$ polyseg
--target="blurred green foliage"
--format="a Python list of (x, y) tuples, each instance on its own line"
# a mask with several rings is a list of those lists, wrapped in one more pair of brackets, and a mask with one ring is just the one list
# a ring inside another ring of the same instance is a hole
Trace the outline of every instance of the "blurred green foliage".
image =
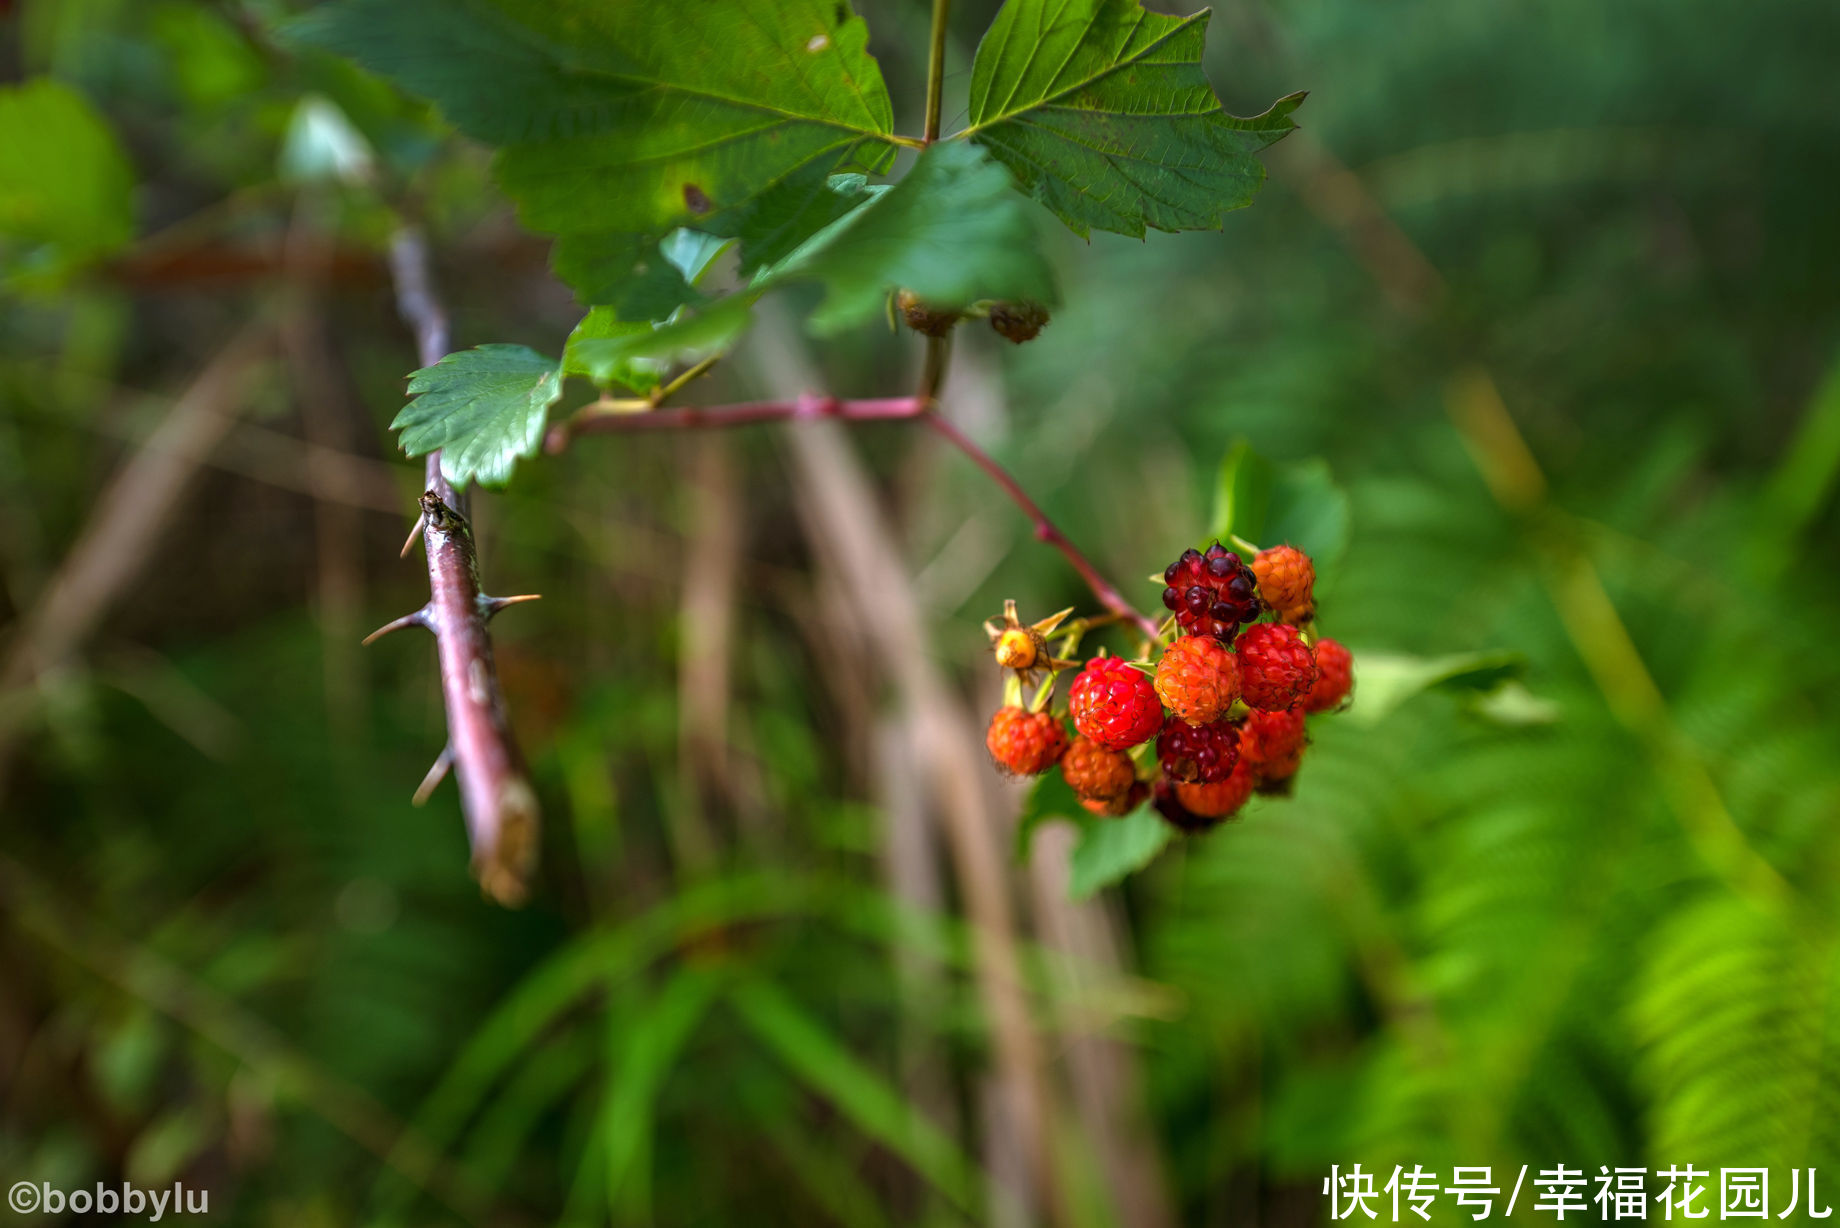
[[(736, 436), (729, 454), (742, 525), (726, 746), (730, 793), (685, 766), (685, 602), (702, 581), (695, 451), (653, 438), (527, 464), (480, 517), (488, 586), (546, 595), (495, 624), (510, 702), (550, 820), (536, 902), (511, 914), (477, 900), (451, 785), (419, 810), (406, 797), (444, 736), (430, 648), (402, 636), (357, 655), (356, 636), (424, 599), (417, 567), (394, 562), (419, 475), (406, 464), (344, 522), (303, 493), (303, 438), (376, 462), (413, 358), (375, 253), (402, 208), (425, 219), (460, 345), (515, 341), (553, 354), (578, 314), (492, 185), (485, 156), (345, 61), (277, 46), (278, 2), (22, 0), (0, 15), (1, 109), (49, 112), (0, 129), (0, 410), (0, 610), (7, 646), (82, 531), (102, 483), (245, 317), (318, 320), (322, 358), (275, 368), (82, 658), (0, 698), (9, 761), (0, 801), (0, 1174), (60, 1184), (186, 1179), (227, 1223), (985, 1223), (1006, 1209), (979, 1103), (992, 1049), (964, 922), (889, 894), (883, 786), (774, 434)], [(1218, 233), (1051, 242), (1064, 307), (1026, 348), (964, 337), (953, 384), (973, 429), (1114, 579), (1148, 576), (1209, 527), (1221, 459), (1240, 438), (1312, 490), (1328, 472), (1346, 493), (1346, 546), (1320, 586), (1323, 627), (1372, 665), (1374, 709), (1325, 722), (1296, 790), (1209, 837), (1178, 842), (1104, 898), (1125, 937), (1123, 1000), (1094, 1005), (1034, 941), (1024, 947), (1030, 994), (1060, 1078), (1068, 1011), (1084, 1002), (1135, 1059), (1179, 1223), (1320, 1223), (1329, 1166), (1598, 1165), (1772, 1165), (1777, 1206), (1794, 1165), (1840, 1180), (1836, 1076), (1840, 561), (1840, 233), (1833, 225), (1837, 8), (1823, 1), (1289, 2), (1222, 7), (1204, 62), (1230, 111), (1309, 87), (1267, 193)], [(980, 621), (1010, 595), (1041, 613), (1086, 599), (1075, 578), (979, 476), (891, 426), (857, 437), (904, 532), (937, 659), (991, 703)], [(903, 124), (925, 60), (921, 4), (863, 4)], [(821, 349), (834, 388), (879, 393), (906, 379), (907, 340), (866, 330)], [(1544, 488), (1504, 486), (1486, 389), (1495, 389), (1538, 463)], [(966, 106), (971, 48), (996, 6), (964, 2), (955, 15), (948, 111)], [(1077, 1162), (1066, 1190), (1081, 1223), (1144, 1223)], [(935, 1103), (913, 1094), (916, 1050), (942, 1055)], [(705, 385), (710, 399), (757, 392), (742, 362)], [(1489, 683), (1407, 694), (1412, 673)]]

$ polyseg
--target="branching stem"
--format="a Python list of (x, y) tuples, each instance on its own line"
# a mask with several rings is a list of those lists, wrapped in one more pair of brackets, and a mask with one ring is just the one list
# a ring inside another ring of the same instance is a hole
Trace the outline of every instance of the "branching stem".
[(590, 406), (550, 430), (545, 447), (552, 454), (564, 451), (576, 436), (588, 434), (687, 429), (718, 429), (770, 423), (828, 419), (858, 423), (921, 420), (972, 461), (1031, 519), (1036, 539), (1059, 549), (1108, 611), (1130, 623), (1153, 641), (1160, 635), (1157, 622), (1141, 613), (1098, 570), (1003, 467), (937, 410), (936, 394), (944, 369), (945, 344), (929, 339), (926, 365), (919, 391), (913, 397), (849, 400), (807, 393), (791, 401), (756, 401), (713, 407), (683, 407), (644, 412), (607, 412)]

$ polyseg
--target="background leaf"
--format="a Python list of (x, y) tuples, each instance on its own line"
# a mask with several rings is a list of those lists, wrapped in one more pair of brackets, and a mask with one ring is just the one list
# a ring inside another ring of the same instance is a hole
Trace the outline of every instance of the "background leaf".
[(1526, 668), (1524, 655), (1510, 651), (1484, 651), (1452, 654), (1431, 659), (1399, 654), (1354, 652), (1355, 697), (1348, 714), (1350, 719), (1363, 724), (1378, 723), (1413, 696), (1431, 689), (1487, 693), (1519, 675)]
[(1076, 899), (1085, 898), (1147, 865), (1172, 839), (1173, 829), (1147, 804), (1122, 817), (1095, 819), (1084, 827), (1081, 838), (1071, 854), (1069, 892)]
[(397, 415), (390, 426), (400, 431), (400, 445), (413, 457), (441, 448), (443, 474), (458, 488), (475, 479), (485, 485), (501, 485), (508, 481), (517, 459), (532, 456), (540, 444), (549, 406), (561, 396), (561, 370), (556, 362), (523, 346), (494, 344), (454, 353), (410, 376), (408, 391), (415, 397)]
[(99, 259), (122, 246), (133, 236), (132, 170), (113, 132), (79, 93), (58, 81), (42, 78), (0, 91), (0, 241), (0, 266), (9, 280), (53, 278), (74, 267)]
[(1011, 169), (1024, 189), (1084, 237), (1092, 227), (1142, 237), (1146, 226), (1169, 231), (1220, 228), (1226, 212), (1249, 204), (1265, 174), (1253, 155), (1293, 129), (1290, 117), (1303, 95), (1285, 97), (1262, 115), (1243, 119), (1226, 114), (1200, 67), (1209, 12), (1181, 18), (1147, 12), (1132, 0), (1007, 0), (979, 45), (973, 67), (968, 134)]
[(1216, 479), (1214, 509), (1208, 539), (1229, 543), (1233, 535), (1260, 545), (1275, 479), (1271, 464), (1255, 452), (1245, 439), (1236, 440), (1221, 461)]

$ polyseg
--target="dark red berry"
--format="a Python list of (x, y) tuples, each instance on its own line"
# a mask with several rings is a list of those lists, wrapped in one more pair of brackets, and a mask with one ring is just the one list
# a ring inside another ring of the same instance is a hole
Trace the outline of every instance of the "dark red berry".
[(1216, 542), (1204, 553), (1190, 548), (1164, 571), (1163, 605), (1175, 613), (1182, 630), (1192, 635), (1208, 635), (1231, 640), (1240, 625), (1254, 620), (1260, 611), (1255, 575), (1239, 556)]
[(1232, 772), (1239, 757), (1239, 731), (1225, 719), (1205, 725), (1192, 725), (1172, 716), (1165, 724), (1157, 743), (1158, 757), (1164, 774), (1171, 780), (1183, 783), (1216, 783), (1223, 780)]

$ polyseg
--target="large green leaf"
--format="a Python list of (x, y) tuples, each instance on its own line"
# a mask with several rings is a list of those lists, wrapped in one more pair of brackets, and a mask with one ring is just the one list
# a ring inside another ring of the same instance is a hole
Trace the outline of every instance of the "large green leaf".
[(133, 237), (132, 171), (113, 133), (79, 93), (56, 81), (44, 77), (0, 92), (0, 269), (10, 278), (52, 278), (72, 267), (110, 253)]
[[(438, 104), (457, 127), (500, 148), (499, 177), (532, 228), (554, 234), (601, 236), (592, 282), (610, 276), (606, 257), (625, 251), (609, 235), (660, 237), (681, 225), (751, 239), (761, 199), (787, 183), (806, 193), (833, 171), (883, 171), (893, 154), (891, 104), (878, 66), (867, 50), (867, 28), (844, 0), (704, 0), (694, 5), (607, 3), (602, 0), (337, 0), (292, 23), (291, 38), (346, 54)], [(804, 218), (804, 237), (829, 219), (821, 210)], [(775, 219), (800, 215), (782, 202), (768, 209)], [(560, 266), (571, 274), (584, 258), (577, 253)]]
[(1053, 279), (1027, 206), (1010, 192), (1008, 174), (975, 147), (949, 143), (932, 146), (896, 185), (861, 189), (865, 201), (775, 264), (758, 270), (748, 288), (652, 330), (604, 321), (571, 341), (568, 369), (614, 379), (621, 363), (682, 358), (724, 349), (745, 329), (752, 303), (771, 289), (800, 281), (822, 284), (826, 295), (811, 319), (812, 330), (825, 334), (880, 315), (890, 291), (906, 287), (934, 306), (960, 308), (982, 299), (1053, 299)]
[(390, 426), (401, 431), (400, 444), (411, 457), (440, 449), (443, 474), (457, 487), (474, 480), (486, 485), (501, 485), (508, 480), (517, 460), (534, 454), (541, 440), (548, 408), (561, 396), (561, 371), (557, 362), (522, 346), (497, 344), (454, 353), (411, 375), (408, 388), (414, 399), (400, 411)]
[(1146, 12), (1133, 0), (1007, 0), (978, 48), (972, 73), (968, 134), (1008, 166), (1024, 188), (1082, 236), (1095, 227), (1141, 237), (1147, 226), (1163, 230), (1218, 229), (1226, 212), (1249, 204), (1265, 173), (1253, 156), (1294, 128), (1290, 115), (1303, 95), (1283, 98), (1262, 115), (1243, 119), (1225, 113), (1200, 67), (1209, 13), (1180, 18)]
[(1008, 174), (976, 148), (948, 142), (929, 149), (900, 181), (816, 235), (781, 262), (758, 275), (757, 286), (795, 280), (815, 280), (825, 285), (826, 297), (811, 319), (812, 330), (825, 334), (881, 313), (889, 291), (904, 287), (935, 308), (958, 309), (982, 299), (1051, 300), (1054, 293), (1052, 273), (1037, 244), (1038, 237), (1026, 207), (1011, 194)]

